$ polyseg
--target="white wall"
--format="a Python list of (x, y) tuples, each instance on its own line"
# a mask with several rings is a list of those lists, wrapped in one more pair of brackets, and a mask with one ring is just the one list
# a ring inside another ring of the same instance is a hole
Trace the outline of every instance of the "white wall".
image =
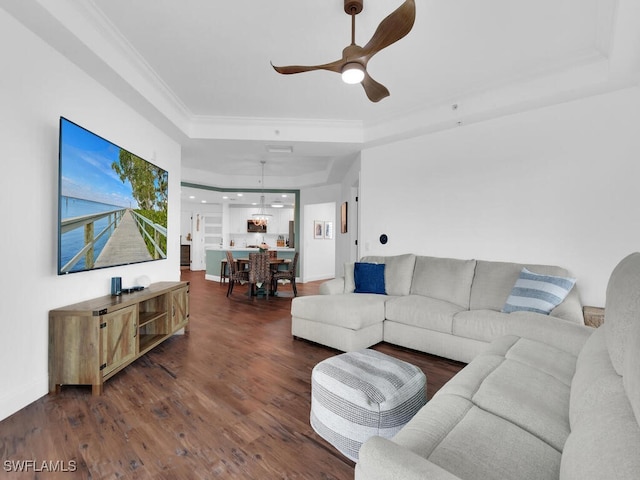
[[(343, 179), (341, 185), (341, 190), (339, 198), (336, 205), (336, 217), (337, 221), (336, 234), (336, 275), (342, 276), (344, 271), (344, 263), (358, 261), (357, 248), (354, 243), (358, 239), (357, 210), (357, 205), (355, 200), (359, 187), (359, 180), (361, 163), (359, 158), (352, 166)], [(347, 233), (341, 233), (340, 229), (341, 211), (341, 207), (344, 202), (348, 203), (347, 228)]]
[[(109, 278), (121, 275), (124, 285), (132, 284), (138, 276), (145, 274), (154, 281), (179, 279), (180, 187), (180, 147), (85, 74), (0, 9), (0, 54), (4, 66), (0, 81), (0, 132), (3, 172), (0, 176), (0, 199), (3, 230), (0, 239), (0, 253), (2, 260), (0, 321), (0, 420), (48, 392), (48, 311), (53, 308), (109, 293)], [(58, 120), (62, 115), (167, 170), (169, 174), (168, 260), (60, 276), (57, 273)]]
[[(336, 235), (334, 222), (334, 241), (323, 244), (322, 249), (326, 249), (331, 243), (332, 247), (329, 258), (324, 250), (319, 253), (315, 248), (321, 245), (313, 241), (313, 220), (328, 220), (329, 215), (335, 219), (336, 213), (323, 210), (330, 204), (335, 210), (335, 203), (340, 197), (341, 186), (337, 184), (327, 186), (303, 188), (300, 192), (300, 223), (299, 236), (296, 240), (296, 247), (300, 253), (298, 274), (302, 282), (306, 282), (330, 278), (336, 275), (335, 265), (336, 245), (335, 241)], [(315, 206), (324, 204), (321, 211), (317, 211)], [(314, 260), (309, 258), (310, 263), (307, 264), (307, 256), (315, 256)], [(306, 272), (306, 268), (311, 268), (311, 272)], [(311, 210), (306, 208), (312, 206)], [(326, 264), (333, 261), (331, 265)]]
[[(640, 133), (640, 89), (634, 88), (454, 129), (365, 151), (362, 156), (360, 199), (361, 254), (395, 254), (409, 252), (428, 255), (562, 265), (577, 277), (583, 304), (604, 306), (606, 285), (612, 269), (622, 257), (640, 248)], [(377, 241), (381, 233), (388, 234), (389, 242), (385, 247)]]
[[(335, 267), (335, 240), (336, 236), (335, 231), (336, 226), (335, 205), (334, 201), (329, 203), (315, 204), (304, 205), (301, 223), (301, 233), (304, 250), (301, 258), (303, 266), (301, 273), (303, 282), (307, 282), (328, 279), (335, 277), (336, 272)], [(316, 239), (313, 234), (314, 230), (314, 221), (333, 222), (334, 234), (332, 239)]]

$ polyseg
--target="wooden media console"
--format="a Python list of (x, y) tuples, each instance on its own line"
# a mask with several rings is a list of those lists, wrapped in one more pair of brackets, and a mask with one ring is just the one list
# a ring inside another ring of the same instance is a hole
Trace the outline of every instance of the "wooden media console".
[(158, 282), (143, 290), (118, 296), (104, 296), (52, 310), (49, 315), (49, 393), (58, 393), (62, 385), (91, 385), (93, 395), (101, 395), (105, 381), (182, 328), (188, 331), (189, 315), (189, 282)]

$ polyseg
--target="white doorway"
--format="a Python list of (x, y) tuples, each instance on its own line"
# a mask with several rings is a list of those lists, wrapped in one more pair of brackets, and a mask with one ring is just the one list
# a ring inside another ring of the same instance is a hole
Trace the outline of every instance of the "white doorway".
[(347, 219), (350, 248), (349, 254), (350, 256), (349, 262), (354, 262), (360, 260), (358, 236), (359, 217), (359, 205), (358, 198), (359, 192), (357, 184), (351, 188), (350, 197), (350, 203), (352, 206), (349, 210), (349, 214)]
[(209, 205), (201, 210), (189, 212), (182, 211), (183, 220), (181, 223), (181, 230), (182, 244), (190, 244), (190, 269), (194, 271), (206, 270), (206, 250), (212, 248), (220, 248), (223, 240), (222, 231), (222, 210), (221, 205)]

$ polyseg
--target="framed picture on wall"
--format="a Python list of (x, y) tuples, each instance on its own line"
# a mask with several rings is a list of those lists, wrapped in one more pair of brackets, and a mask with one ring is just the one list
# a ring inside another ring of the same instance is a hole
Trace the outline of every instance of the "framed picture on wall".
[(333, 222), (324, 222), (324, 238), (327, 239), (333, 239)]
[(348, 202), (344, 202), (341, 206), (341, 220), (340, 218), (341, 226), (341, 233), (347, 233), (348, 229), (348, 219), (347, 215), (348, 209)]
[(324, 238), (324, 222), (322, 221), (314, 221), (314, 239), (320, 239)]

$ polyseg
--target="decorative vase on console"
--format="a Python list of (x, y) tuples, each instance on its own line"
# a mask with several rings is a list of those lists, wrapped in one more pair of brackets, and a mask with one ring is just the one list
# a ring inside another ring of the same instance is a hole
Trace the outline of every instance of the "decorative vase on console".
[(263, 242), (263, 243), (260, 244), (258, 248), (260, 253), (264, 253), (268, 251), (270, 247), (269, 246), (269, 245)]

